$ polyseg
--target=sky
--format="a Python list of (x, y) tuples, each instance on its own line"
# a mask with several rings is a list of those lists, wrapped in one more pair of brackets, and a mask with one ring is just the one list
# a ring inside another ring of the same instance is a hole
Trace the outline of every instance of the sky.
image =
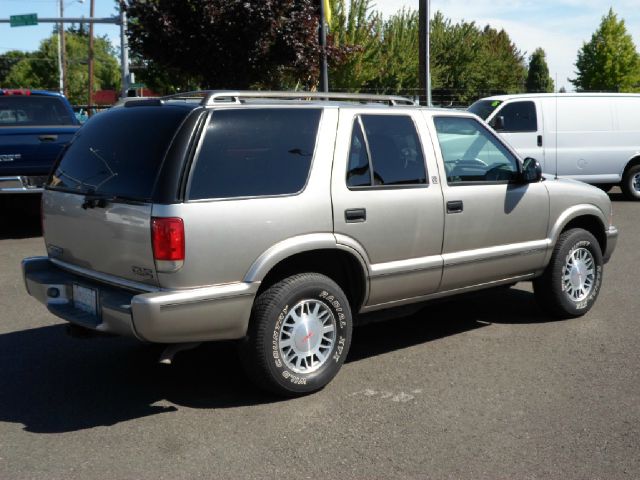
[[(455, 22), (463, 20), (472, 21), (481, 26), (488, 24), (497, 29), (504, 28), (518, 48), (528, 57), (536, 48), (541, 47), (545, 50), (551, 76), (556, 80), (556, 88), (565, 87), (568, 91), (574, 88), (566, 78), (574, 78), (577, 53), (583, 43), (589, 39), (610, 7), (625, 21), (628, 32), (632, 34), (636, 46), (640, 51), (640, 0), (431, 0), (431, 14), (438, 10)], [(23, 27), (13, 27), (0, 22), (0, 54), (13, 49), (32, 51), (37, 49), (41, 41), (52, 33), (53, 24)], [(11, 15), (37, 13), (39, 17), (58, 17), (58, 0), (0, 0), (0, 18), (7, 18)], [(403, 8), (418, 9), (420, 0), (373, 0), (374, 8), (387, 17)], [(89, 16), (89, 0), (64, 0), (65, 16)], [(119, 26), (97, 24), (95, 28), (96, 35), (108, 35), (115, 47), (119, 48)], [(117, 13), (114, 0), (95, 0), (97, 17), (113, 16)]]

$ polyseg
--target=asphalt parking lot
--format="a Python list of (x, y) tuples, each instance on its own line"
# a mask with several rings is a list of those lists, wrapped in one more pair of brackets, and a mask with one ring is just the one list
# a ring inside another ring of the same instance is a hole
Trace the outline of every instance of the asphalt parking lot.
[(612, 261), (605, 267), (604, 282), (598, 302), (586, 317), (567, 321), (550, 321), (536, 308), (529, 284), (519, 284), (510, 290), (492, 291), (429, 306), (411, 317), (356, 328), (350, 355), (339, 376), (320, 393), (293, 400), (280, 400), (255, 390), (240, 370), (232, 344), (211, 344), (179, 355), (172, 367), (156, 364), (160, 348), (121, 338), (74, 339), (65, 334), (64, 324), (25, 294), (19, 267), (22, 257), (45, 253), (37, 215), (26, 216), (7, 206), (0, 207), (0, 396), (0, 480), (27, 479), (336, 478), (347, 479), (431, 478), (436, 479), (640, 479), (640, 337), (638, 288), (640, 265), (640, 203), (625, 202), (616, 189), (612, 195), (620, 239)]

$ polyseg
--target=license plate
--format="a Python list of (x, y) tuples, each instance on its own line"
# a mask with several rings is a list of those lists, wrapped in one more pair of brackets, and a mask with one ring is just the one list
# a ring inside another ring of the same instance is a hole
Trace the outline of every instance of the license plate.
[(96, 314), (96, 301), (97, 297), (96, 290), (80, 286), (81, 285), (73, 284), (73, 301), (75, 308), (83, 311), (95, 316)]

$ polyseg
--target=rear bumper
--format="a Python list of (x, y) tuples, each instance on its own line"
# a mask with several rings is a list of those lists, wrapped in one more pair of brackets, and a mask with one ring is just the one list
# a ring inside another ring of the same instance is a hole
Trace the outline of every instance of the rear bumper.
[(610, 226), (606, 233), (607, 240), (606, 241), (606, 248), (604, 253), (603, 251), (603, 259), (605, 263), (609, 261), (616, 246), (618, 237), (618, 231), (616, 227)]
[(41, 193), (43, 190), (43, 186), (49, 176), (0, 176), (0, 194), (33, 193)]
[[(27, 292), (46, 306), (51, 313), (69, 322), (100, 332), (135, 337), (144, 341), (163, 343), (175, 343), (199, 341), (237, 339), (246, 335), (252, 305), (259, 283), (248, 284), (242, 282), (196, 289), (148, 292), (137, 292), (97, 281), (65, 270), (55, 265), (45, 257), (33, 257), (22, 260), (22, 268)], [(95, 315), (76, 308), (73, 299), (73, 284), (96, 290), (96, 311)]]

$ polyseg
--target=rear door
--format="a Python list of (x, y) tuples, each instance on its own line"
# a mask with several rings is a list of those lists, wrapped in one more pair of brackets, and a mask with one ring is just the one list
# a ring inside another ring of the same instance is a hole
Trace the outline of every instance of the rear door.
[(190, 110), (166, 105), (156, 107), (146, 106), (110, 110), (95, 116), (83, 126), (56, 167), (43, 195), (43, 213), (45, 240), (49, 256), (70, 265), (92, 272), (102, 273), (138, 282), (158, 285), (152, 249), (150, 225), (154, 185), (167, 150), (176, 132)]
[(347, 108), (340, 112), (332, 179), (332, 194), (335, 232), (338, 242), (359, 248), (370, 263), (370, 293), (367, 305), (376, 305), (402, 299), (418, 297), (436, 291), (440, 282), (442, 265), (441, 252), (443, 229), (443, 202), (433, 150), (426, 126), (418, 110), (376, 112)]

